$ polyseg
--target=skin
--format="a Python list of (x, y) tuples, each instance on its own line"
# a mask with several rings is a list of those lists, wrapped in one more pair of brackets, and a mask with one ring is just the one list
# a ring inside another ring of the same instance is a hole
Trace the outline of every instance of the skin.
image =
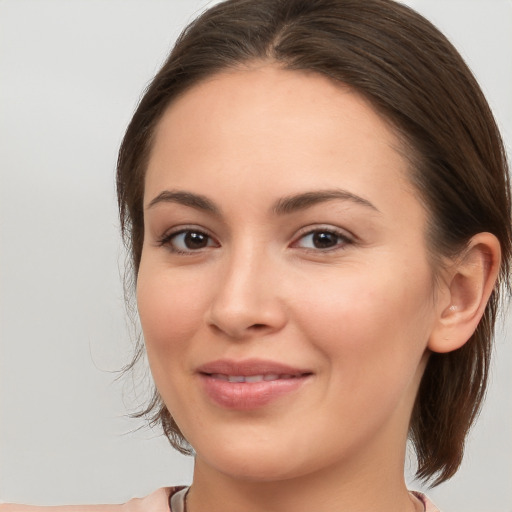
[[(406, 439), (413, 402), (429, 355), (429, 343), (438, 342), (440, 326), (451, 303), (450, 280), (435, 286), (425, 239), (426, 213), (408, 179), (408, 163), (399, 151), (399, 141), (390, 127), (358, 94), (317, 74), (283, 70), (270, 63), (219, 74), (190, 89), (169, 107), (158, 126), (148, 166), (145, 187), (145, 236), (137, 287), (137, 300), (151, 369), (160, 395), (197, 454), (188, 507), (190, 511), (301, 511), (305, 510), (408, 511), (420, 509), (405, 488), (403, 473)], [(238, 359), (265, 358), (311, 371), (311, 376), (297, 390), (256, 409), (242, 411), (223, 408), (206, 396), (196, 369), (199, 365), (222, 358)], [(274, 210), (286, 197), (327, 190), (345, 192), (343, 197), (321, 199), (280, 212)], [(211, 211), (167, 192), (181, 191), (207, 199), (217, 210)], [(202, 244), (191, 247), (180, 231), (200, 233)], [(327, 237), (329, 247), (318, 247), (311, 233)]]

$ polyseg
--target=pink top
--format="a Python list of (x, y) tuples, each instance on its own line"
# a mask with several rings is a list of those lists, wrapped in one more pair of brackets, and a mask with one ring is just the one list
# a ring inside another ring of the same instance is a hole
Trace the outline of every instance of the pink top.
[[(180, 486), (178, 487), (169, 487), (161, 488), (144, 498), (136, 498), (131, 500), (124, 504), (116, 505), (86, 505), (62, 506), (44, 507), (8, 504), (0, 504), (0, 512), (186, 512), (184, 497), (186, 496), (187, 487)], [(424, 505), (424, 512), (440, 512), (438, 508), (428, 500), (426, 496), (413, 490), (412, 494), (418, 498)]]

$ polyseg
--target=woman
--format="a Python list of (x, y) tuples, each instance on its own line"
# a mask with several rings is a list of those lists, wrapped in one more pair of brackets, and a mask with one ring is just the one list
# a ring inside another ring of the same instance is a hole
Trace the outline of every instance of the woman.
[(119, 156), (118, 193), (123, 229), (130, 246), (137, 283), (137, 300), (149, 360), (158, 391), (149, 409), (176, 448), (195, 451), (194, 479), (189, 491), (161, 490), (137, 506), (166, 508), (170, 497), (172, 510), (305, 510), (320, 507), (324, 510), (436, 510), (425, 496), (408, 493), (402, 476), (407, 435), (411, 435), (418, 457), (418, 476), (438, 484), (452, 476), (460, 465), (465, 436), (479, 408), (485, 388), (499, 287), (507, 282), (510, 247), (510, 205), (504, 153), (492, 116), (473, 78), (453, 48), (429, 23), (400, 5), (386, 1), (349, 2), (338, 1), (290, 2), (229, 1), (209, 10), (186, 31), (146, 93), (128, 129)]

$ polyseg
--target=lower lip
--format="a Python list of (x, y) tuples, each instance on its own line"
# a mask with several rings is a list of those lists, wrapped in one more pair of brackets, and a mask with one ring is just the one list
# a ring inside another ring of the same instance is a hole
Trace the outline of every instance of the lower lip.
[(246, 410), (255, 409), (266, 405), (282, 397), (299, 389), (308, 379), (309, 375), (302, 376), (285, 379), (278, 379), (270, 381), (250, 382), (230, 382), (223, 380), (217, 379), (205, 374), (201, 374), (200, 378), (207, 395), (216, 404), (229, 409)]

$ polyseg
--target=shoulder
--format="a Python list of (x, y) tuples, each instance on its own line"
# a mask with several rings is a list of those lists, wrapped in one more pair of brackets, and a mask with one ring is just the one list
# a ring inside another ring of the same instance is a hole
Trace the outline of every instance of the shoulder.
[(145, 512), (149, 510), (152, 512), (169, 512), (169, 497), (184, 487), (180, 486), (178, 487), (168, 487), (160, 488), (144, 498), (135, 498), (123, 504), (113, 505), (86, 505), (56, 506), (44, 507), (13, 504), (0, 504), (0, 512)]
[(411, 493), (417, 497), (424, 505), (425, 509), (424, 507), (425, 512), (441, 512), (428, 498), (426, 495), (420, 492), (416, 491), (411, 491)]

